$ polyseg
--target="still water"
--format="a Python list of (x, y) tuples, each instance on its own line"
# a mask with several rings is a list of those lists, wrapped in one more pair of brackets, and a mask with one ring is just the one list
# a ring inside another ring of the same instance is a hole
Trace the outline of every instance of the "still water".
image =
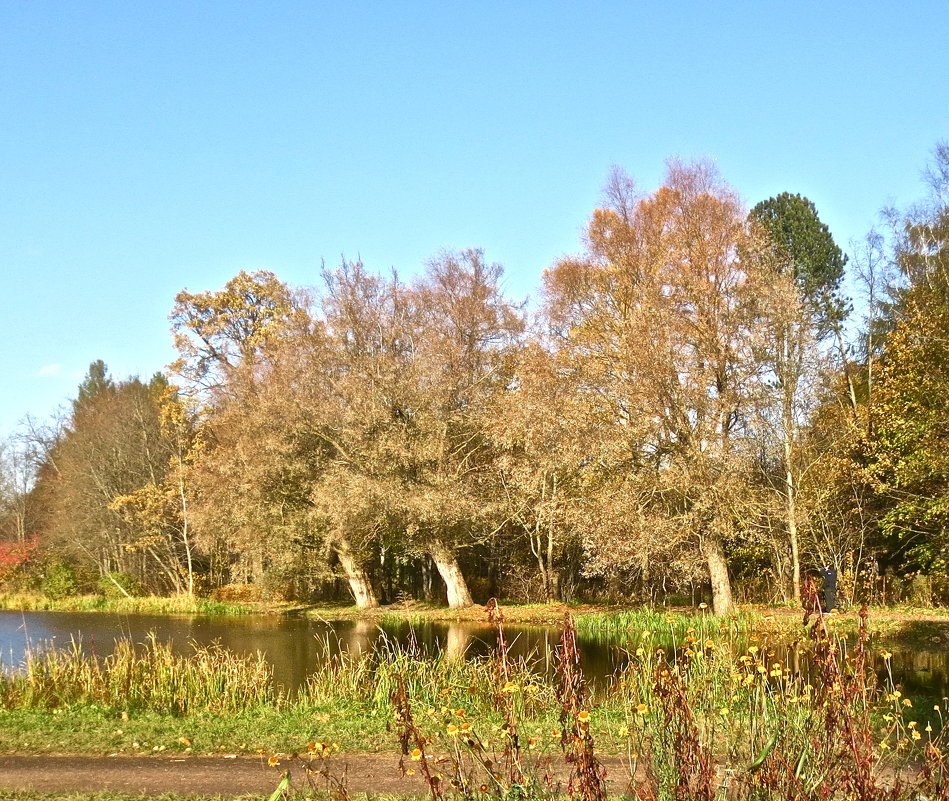
[[(290, 691), (304, 682), (309, 674), (327, 658), (327, 651), (359, 653), (370, 650), (381, 637), (404, 646), (415, 645), (424, 653), (442, 652), (457, 658), (487, 655), (496, 645), (496, 632), (491, 626), (474, 623), (431, 623), (417, 624), (364, 621), (318, 621), (300, 617), (182, 617), (81, 613), (0, 611), (0, 664), (6, 670), (16, 670), (30, 649), (70, 647), (75, 641), (87, 655), (108, 656), (117, 638), (143, 642), (152, 632), (161, 642), (170, 642), (177, 653), (188, 654), (197, 645), (217, 644), (244, 655), (261, 652), (273, 666), (275, 681)], [(898, 648), (888, 644), (894, 681), (908, 694), (939, 698), (949, 695), (949, 649)], [(550, 671), (560, 631), (552, 626), (505, 626), (513, 657), (528, 658), (540, 672)], [(605, 682), (626, 660), (626, 643), (622, 637), (589, 639), (577, 638), (584, 672), (596, 683)], [(881, 676), (885, 676), (885, 663), (878, 656), (875, 664)]]

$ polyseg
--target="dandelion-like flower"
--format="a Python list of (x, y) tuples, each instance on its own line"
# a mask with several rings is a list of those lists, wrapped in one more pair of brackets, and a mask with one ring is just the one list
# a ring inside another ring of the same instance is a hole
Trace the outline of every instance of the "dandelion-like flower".
[(641, 715), (645, 715), (648, 710), (648, 706), (644, 703), (639, 703), (635, 709), (637, 714)]
[(582, 724), (588, 724), (591, 717), (589, 711), (585, 710), (581, 710), (577, 715), (577, 720)]

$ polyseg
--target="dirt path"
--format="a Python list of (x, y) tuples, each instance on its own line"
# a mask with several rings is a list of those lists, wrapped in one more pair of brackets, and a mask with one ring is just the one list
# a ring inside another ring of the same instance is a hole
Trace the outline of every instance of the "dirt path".
[[(138, 757), (52, 756), (48, 755), (20, 756), (0, 756), (0, 788), (11, 790), (29, 790), (49, 792), (106, 790), (154, 794), (168, 792), (202, 794), (270, 793), (275, 789), (284, 770), (289, 769), (295, 786), (306, 787), (305, 772), (300, 762), (287, 760), (277, 767), (268, 766), (266, 759), (245, 757), (230, 759), (219, 757), (178, 757), (160, 756)], [(358, 792), (415, 793), (425, 789), (418, 777), (399, 777), (398, 760), (389, 755), (359, 755), (333, 760), (333, 771), (346, 776), (348, 789)]]
[[(11, 791), (80, 792), (103, 790), (150, 794), (173, 793), (237, 795), (242, 794), (268, 795), (276, 788), (284, 770), (289, 769), (295, 787), (302, 788), (308, 786), (301, 760), (286, 760), (278, 767), (271, 767), (262, 758), (184, 757), (157, 756), (141, 757), (106, 757), (71, 755), (0, 756), (0, 789)], [(335, 757), (330, 764), (334, 777), (344, 777), (349, 792), (399, 794), (424, 794), (427, 788), (419, 775), (400, 777), (397, 757), (387, 754), (359, 754)], [(616, 759), (606, 761), (608, 781), (612, 792), (621, 792), (626, 786), (625, 771)], [(317, 788), (327, 788), (327, 780), (316, 775), (313, 780)]]

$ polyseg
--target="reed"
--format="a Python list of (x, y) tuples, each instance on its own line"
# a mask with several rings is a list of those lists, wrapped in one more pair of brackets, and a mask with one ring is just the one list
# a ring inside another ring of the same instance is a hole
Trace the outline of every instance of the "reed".
[(234, 714), (268, 705), (279, 705), (281, 699), (273, 689), (272, 670), (262, 655), (241, 656), (218, 646), (204, 647), (195, 646), (188, 656), (175, 655), (169, 644), (160, 642), (152, 635), (140, 647), (127, 640), (118, 640), (111, 656), (101, 660), (83, 653), (80, 642), (73, 641), (70, 647), (62, 650), (46, 649), (29, 653), (23, 671), (0, 679), (0, 705), (6, 709), (62, 709), (80, 705), (96, 705), (124, 712), (148, 711), (179, 717), (198, 710), (226, 714)]
[(55, 599), (36, 594), (18, 594), (0, 593), (0, 610), (84, 612), (102, 612), (126, 614), (147, 614), (232, 616), (252, 614), (255, 610), (245, 605), (202, 598), (183, 596), (158, 596), (106, 598), (100, 595), (86, 595)]

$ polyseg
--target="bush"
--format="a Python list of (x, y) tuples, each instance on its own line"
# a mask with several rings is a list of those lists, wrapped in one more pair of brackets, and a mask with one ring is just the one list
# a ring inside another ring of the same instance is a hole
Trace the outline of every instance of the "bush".
[(61, 562), (56, 562), (48, 566), (41, 583), (41, 590), (48, 597), (54, 600), (59, 600), (76, 595), (78, 590), (78, 584), (74, 569), (68, 564)]

